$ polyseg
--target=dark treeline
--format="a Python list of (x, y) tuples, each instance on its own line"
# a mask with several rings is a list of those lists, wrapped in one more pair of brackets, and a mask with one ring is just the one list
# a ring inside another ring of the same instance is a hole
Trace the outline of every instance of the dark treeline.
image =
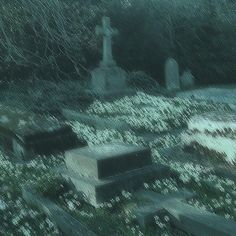
[(102, 15), (110, 16), (114, 27), (120, 30), (119, 36), (115, 37), (114, 54), (119, 65), (128, 70), (132, 71), (143, 70), (161, 83), (163, 82), (163, 73), (164, 63), (167, 57), (174, 57), (179, 62), (181, 70), (190, 67), (199, 84), (214, 83), (236, 83), (236, 2), (232, 0), (164, 0), (56, 0), (1, 0), (0, 13), (0, 80), (5, 81), (36, 78), (51, 79), (81, 79), (86, 78), (90, 69), (97, 65), (101, 56), (101, 39), (97, 40), (94, 30), (96, 24), (101, 24)]

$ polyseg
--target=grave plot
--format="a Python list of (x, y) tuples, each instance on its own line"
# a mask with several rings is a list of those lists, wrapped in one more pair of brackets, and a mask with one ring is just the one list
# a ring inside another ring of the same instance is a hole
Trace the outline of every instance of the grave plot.
[(149, 149), (127, 144), (117, 143), (112, 143), (99, 146), (94, 146), (71, 150), (66, 152), (65, 157), (66, 169), (58, 170), (62, 175), (73, 183), (78, 192), (82, 192), (85, 197), (85, 200), (96, 207), (100, 204), (117, 196), (124, 190), (130, 191), (142, 186), (143, 182), (149, 182), (157, 178), (161, 178), (171, 176), (171, 173), (168, 167), (160, 165), (153, 165), (152, 163), (151, 154)]
[(236, 221), (229, 220), (206, 211), (200, 210), (187, 204), (183, 202), (184, 199), (193, 197), (193, 194), (186, 192), (178, 192), (173, 194), (165, 195), (158, 194), (154, 192), (144, 191), (137, 194), (137, 198), (143, 199), (144, 205), (139, 207), (135, 210), (135, 214), (139, 223), (144, 227), (151, 223), (155, 221), (155, 217), (166, 216), (170, 220), (170, 224), (183, 230), (192, 235), (196, 236), (200, 235), (207, 236), (211, 235), (222, 236), (231, 236), (235, 235), (236, 229)]
[(61, 122), (55, 118), (47, 116), (37, 115), (29, 113), (17, 111), (11, 109), (7, 107), (0, 107), (0, 138), (2, 150), (8, 153), (13, 153), (17, 158), (24, 159), (28, 159), (36, 154), (49, 154), (55, 152), (63, 151), (77, 146), (85, 146), (86, 143), (83, 139), (79, 140), (76, 135), (72, 130), (70, 126)]
[(208, 156), (217, 157), (223, 159), (227, 162), (232, 164), (236, 162), (236, 113), (226, 113), (218, 112), (216, 113), (205, 113), (201, 115), (197, 115), (190, 119), (188, 123), (188, 132), (185, 133), (182, 138), (183, 142), (186, 147), (192, 148), (203, 154), (207, 154)]

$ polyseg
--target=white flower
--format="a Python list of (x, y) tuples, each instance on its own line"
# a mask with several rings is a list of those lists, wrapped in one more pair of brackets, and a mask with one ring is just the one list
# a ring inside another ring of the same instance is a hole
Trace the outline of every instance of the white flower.
[(7, 208), (7, 204), (2, 200), (0, 198), (0, 210), (5, 210)]

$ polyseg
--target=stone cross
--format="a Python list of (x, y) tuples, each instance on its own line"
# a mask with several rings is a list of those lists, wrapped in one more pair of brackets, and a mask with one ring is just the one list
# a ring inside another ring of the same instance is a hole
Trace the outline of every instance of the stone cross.
[(108, 67), (107, 66), (115, 65), (115, 62), (113, 58), (112, 51), (112, 36), (117, 35), (119, 30), (111, 28), (110, 19), (109, 17), (103, 17), (102, 22), (102, 26), (96, 26), (96, 35), (103, 35), (103, 55), (102, 66)]
[(214, 214), (203, 210), (201, 210), (181, 201), (192, 198), (194, 195), (186, 191), (179, 192), (166, 195), (162, 195), (154, 192), (148, 191), (142, 191), (137, 194), (137, 197), (141, 200), (145, 200), (145, 202), (150, 202), (143, 206), (142, 206), (135, 210), (135, 214), (140, 225), (145, 226), (150, 223), (154, 222), (154, 217), (160, 215), (168, 215), (170, 219), (170, 223), (176, 227), (192, 235), (197, 236), (207, 236), (211, 235), (218, 236), (234, 236), (236, 231), (236, 222), (232, 220), (228, 220), (223, 217)]

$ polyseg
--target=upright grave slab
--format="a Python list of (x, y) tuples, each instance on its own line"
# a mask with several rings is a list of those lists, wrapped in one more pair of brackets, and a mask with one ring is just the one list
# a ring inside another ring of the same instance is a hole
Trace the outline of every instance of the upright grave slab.
[(138, 197), (146, 202), (149, 202), (136, 209), (134, 212), (140, 225), (145, 226), (150, 223), (154, 222), (154, 217), (158, 215), (168, 215), (170, 219), (170, 223), (174, 225), (174, 226), (195, 236), (207, 236), (211, 235), (218, 236), (234, 236), (236, 231), (236, 222), (232, 220), (228, 220), (222, 217), (209, 212), (198, 209), (181, 201), (192, 198), (194, 195), (188, 192), (180, 192), (174, 193), (167, 195), (162, 195), (154, 192), (148, 191), (143, 191), (137, 194), (137, 198)]
[(180, 90), (181, 86), (180, 83), (179, 66), (177, 62), (174, 58), (169, 58), (166, 60), (165, 67), (165, 81), (167, 90), (172, 91)]
[(107, 145), (88, 147), (67, 151), (65, 155), (66, 168), (60, 170), (60, 172), (63, 176), (71, 181), (77, 190), (85, 195), (85, 200), (96, 207), (101, 203), (110, 199), (120, 194), (122, 190), (132, 190), (142, 186), (143, 182), (148, 182), (162, 176), (170, 176), (170, 171), (168, 167), (153, 165), (151, 158), (150, 150), (145, 148), (127, 144), (117, 143), (105, 144)]
[(98, 36), (103, 35), (103, 58), (101, 62), (99, 67), (95, 69), (91, 72), (91, 91), (98, 94), (103, 95), (115, 94), (124, 92), (127, 88), (126, 81), (127, 74), (124, 70), (117, 66), (112, 54), (112, 37), (118, 34), (117, 30), (112, 28), (110, 22), (110, 17), (103, 17), (102, 22), (102, 27), (98, 26), (96, 28), (96, 33)]

